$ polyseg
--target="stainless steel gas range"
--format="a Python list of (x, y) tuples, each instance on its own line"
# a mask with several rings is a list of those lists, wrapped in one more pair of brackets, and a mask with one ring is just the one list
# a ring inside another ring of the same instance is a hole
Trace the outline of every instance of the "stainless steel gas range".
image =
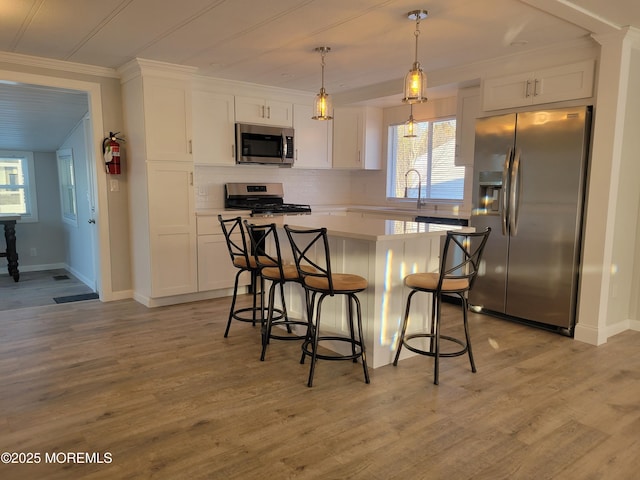
[(251, 216), (257, 217), (272, 216), (290, 214), (311, 214), (311, 207), (307, 204), (293, 204), (284, 202), (284, 191), (282, 183), (227, 183), (225, 186), (225, 209), (247, 210), (251, 210)]

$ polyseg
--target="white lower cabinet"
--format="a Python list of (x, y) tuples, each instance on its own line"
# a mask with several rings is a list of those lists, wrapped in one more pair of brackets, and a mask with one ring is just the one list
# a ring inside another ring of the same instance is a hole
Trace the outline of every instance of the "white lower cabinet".
[(195, 205), (193, 186), (193, 166), (183, 162), (148, 162), (147, 167), (148, 174), (149, 224), (151, 298), (197, 292), (197, 251)]
[[(232, 264), (225, 237), (216, 216), (202, 216), (197, 218), (198, 232), (197, 243), (198, 265), (198, 291), (204, 291), (233, 288), (238, 269)], [(241, 275), (239, 282), (240, 286), (250, 285), (250, 274), (246, 272)], [(240, 235), (236, 235), (236, 240), (240, 242)]]

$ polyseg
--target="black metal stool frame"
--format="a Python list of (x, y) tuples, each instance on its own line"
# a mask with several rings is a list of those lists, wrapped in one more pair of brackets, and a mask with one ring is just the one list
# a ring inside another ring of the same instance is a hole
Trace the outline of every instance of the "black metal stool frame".
[[(259, 225), (253, 224), (245, 220), (245, 227), (251, 241), (253, 254), (263, 282), (268, 279), (271, 283), (268, 296), (266, 320), (262, 322), (262, 348), (260, 360), (264, 361), (270, 338), (281, 340), (298, 340), (307, 338), (308, 321), (290, 319), (287, 312), (284, 291), (284, 283), (289, 282), (302, 283), (297, 271), (295, 277), (288, 275), (284, 264), (276, 223)], [(272, 333), (274, 326), (284, 325), (288, 333), (293, 335), (280, 335)], [(282, 307), (281, 311), (275, 308), (275, 295), (277, 286), (279, 287)], [(292, 334), (292, 325), (305, 326), (305, 335)], [(266, 247), (269, 241), (273, 242), (274, 253), (270, 254)], [(277, 269), (277, 275), (266, 275), (270, 268)], [(280, 315), (274, 315), (275, 311)]]
[[(218, 219), (225, 237), (228, 249), (232, 263), (238, 270), (235, 277), (233, 295), (227, 324), (225, 329), (224, 338), (228, 337), (229, 330), (233, 319), (244, 322), (250, 322), (255, 326), (257, 321), (264, 322), (264, 283), (262, 278), (259, 274), (259, 269), (255, 262), (254, 258), (249, 252), (246, 236), (242, 226), (242, 218), (238, 216), (233, 218), (225, 219), (219, 214)], [(235, 310), (240, 275), (245, 272), (249, 272), (251, 277), (252, 302), (252, 307), (248, 307)], [(234, 233), (238, 233), (240, 237), (239, 242), (235, 241), (233, 237)], [(251, 318), (242, 315), (251, 312)], [(258, 294), (260, 297), (260, 304), (258, 307)]]
[[(296, 265), (304, 288), (308, 322), (308, 335), (302, 345), (302, 353), (300, 363), (304, 363), (306, 356), (311, 356), (311, 362), (307, 386), (312, 387), (317, 359), (336, 361), (351, 360), (356, 364), (359, 357), (362, 363), (366, 384), (370, 383), (366, 357), (366, 352), (362, 325), (361, 304), (356, 294), (364, 289), (344, 290), (335, 290), (331, 268), (328, 239), (326, 228), (299, 230), (285, 225), (284, 228), (289, 238), (293, 252)], [(348, 317), (350, 333), (350, 337), (326, 335), (320, 335), (320, 324), (322, 304), (325, 298), (338, 294), (347, 296)], [(351, 344), (351, 355), (318, 353), (319, 341), (332, 341), (345, 342)], [(308, 280), (313, 277), (326, 279), (328, 288), (315, 288)], [(319, 256), (320, 260), (316, 261), (311, 257), (311, 253), (318, 244), (325, 254)], [(303, 246), (293, 238), (302, 235), (307, 236), (311, 240), (306, 240)], [(356, 307), (357, 329), (357, 338), (353, 317), (353, 303)]]
[[(439, 385), (439, 357), (453, 357), (468, 354), (472, 372), (477, 372), (473, 356), (468, 325), (468, 305), (466, 294), (473, 286), (478, 272), (483, 251), (492, 229), (488, 228), (482, 232), (466, 232), (448, 231), (441, 258), (437, 284), (434, 288), (421, 288), (417, 286), (411, 286), (412, 291), (408, 295), (407, 302), (396, 354), (393, 364), (396, 367), (403, 347), (417, 354), (434, 357), (434, 384)], [(463, 312), (463, 324), (465, 336), (464, 340), (440, 334), (442, 293), (455, 294), (460, 298)], [(406, 334), (412, 298), (418, 292), (432, 293), (431, 326), (429, 333), (418, 333)], [(412, 346), (407, 342), (414, 338), (430, 338), (429, 350), (425, 350)], [(441, 338), (460, 345), (461, 349), (453, 352), (442, 352), (440, 346)], [(461, 282), (462, 286), (458, 288), (447, 288), (447, 282)], [(460, 261), (451, 260), (457, 256)]]

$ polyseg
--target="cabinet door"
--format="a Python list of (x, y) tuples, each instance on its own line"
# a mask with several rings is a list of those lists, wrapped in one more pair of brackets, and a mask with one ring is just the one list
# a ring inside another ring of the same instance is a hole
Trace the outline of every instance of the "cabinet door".
[(301, 104), (295, 104), (294, 109), (295, 155), (294, 168), (322, 169), (331, 168), (332, 149), (331, 148), (331, 121), (320, 121), (311, 119), (313, 113), (313, 109), (311, 105)]
[(487, 111), (522, 106), (531, 105), (532, 101), (534, 78), (531, 72), (495, 78), (485, 79), (483, 87), (483, 109)]
[(291, 127), (293, 124), (293, 112), (291, 103), (268, 100), (266, 103), (266, 121), (271, 125), (287, 127)]
[(272, 101), (256, 97), (235, 97), (235, 118), (237, 122), (290, 127), (292, 126), (292, 104), (285, 102)]
[(475, 122), (480, 114), (480, 87), (462, 89), (458, 92), (456, 122), (456, 143), (455, 166), (464, 166), (473, 165), (474, 157), (475, 133)]
[(235, 165), (234, 102), (234, 96), (200, 91), (193, 91), (193, 160), (195, 164), (204, 165)]
[(143, 80), (144, 110), (147, 154), (148, 159), (153, 160), (184, 161), (192, 162), (191, 149), (191, 95), (189, 86), (185, 81), (151, 77)]
[(334, 109), (333, 132), (333, 168), (340, 169), (381, 169), (382, 109), (367, 107), (344, 107)]
[(361, 143), (361, 155), (360, 153), (361, 164), (360, 168), (371, 170), (377, 170), (381, 168), (382, 162), (381, 152), (382, 150), (382, 142), (383, 114), (381, 108), (367, 107), (363, 107), (361, 114), (361, 120), (359, 124), (359, 140)]
[(361, 159), (361, 152), (359, 135), (361, 119), (361, 109), (353, 107), (334, 108), (333, 131), (333, 168), (338, 169), (360, 169), (362, 164)]
[[(223, 234), (216, 235), (198, 235), (198, 291), (204, 291), (220, 289), (233, 288), (238, 269), (232, 265), (225, 238)], [(239, 285), (250, 285), (250, 276), (247, 272), (240, 277)]]
[(149, 162), (147, 166), (148, 174), (151, 289), (152, 297), (159, 297), (197, 292), (197, 247), (193, 184), (193, 166), (179, 162)]
[(554, 102), (573, 99), (586, 98), (593, 96), (593, 83), (595, 62), (592, 60), (543, 70), (536, 72), (536, 76), (533, 95), (534, 103), (538, 104)]

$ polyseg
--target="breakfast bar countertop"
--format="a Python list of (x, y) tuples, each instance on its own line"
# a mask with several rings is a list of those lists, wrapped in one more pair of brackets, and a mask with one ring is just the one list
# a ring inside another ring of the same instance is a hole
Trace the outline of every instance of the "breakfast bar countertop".
[(250, 217), (249, 210), (238, 210), (210, 209), (197, 212), (197, 216), (201, 217), (216, 216), (220, 213), (224, 216), (245, 216), (250, 222), (262, 224), (273, 223), (280, 227), (286, 224), (294, 228), (318, 228), (325, 227), (330, 235), (370, 241), (401, 239), (422, 236), (442, 236), (446, 231), (459, 230), (465, 227), (390, 219), (365, 217), (357, 213), (343, 211), (336, 215), (324, 213), (315, 213), (304, 215), (283, 215), (259, 217)]
[(275, 223), (279, 225), (287, 224), (294, 228), (315, 228), (326, 227), (329, 235), (363, 240), (374, 241), (431, 236), (440, 236), (450, 230), (459, 230), (464, 227), (417, 222), (374, 218), (364, 218), (360, 215), (347, 213), (342, 215), (324, 215), (320, 214), (302, 215), (287, 215), (280, 217), (253, 218), (256, 223)]

